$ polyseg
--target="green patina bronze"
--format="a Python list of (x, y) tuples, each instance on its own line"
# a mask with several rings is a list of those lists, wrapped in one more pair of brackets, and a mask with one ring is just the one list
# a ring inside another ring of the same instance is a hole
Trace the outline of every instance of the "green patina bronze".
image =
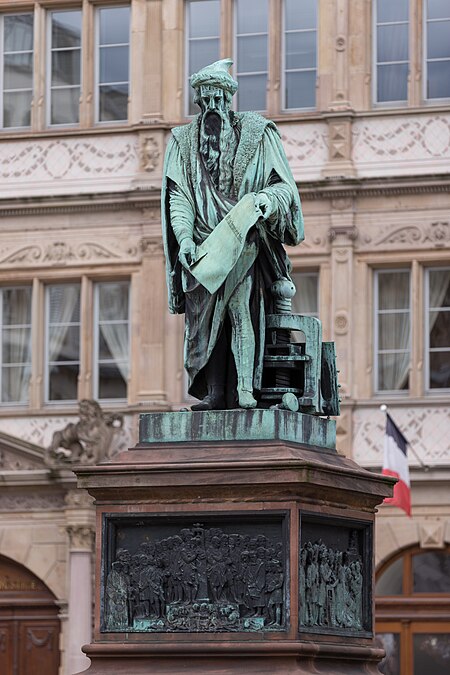
[[(200, 112), (189, 124), (173, 129), (166, 153), (162, 194), (162, 215), (169, 307), (171, 313), (185, 313), (184, 363), (189, 377), (189, 393), (201, 401), (191, 407), (195, 411), (275, 407), (315, 415), (339, 415), (334, 345), (323, 343), (319, 319), (292, 314), (291, 301), (296, 289), (290, 276), (291, 266), (283, 245), (298, 245), (305, 236), (299, 195), (275, 124), (254, 112), (235, 113), (231, 109), (231, 102), (238, 85), (228, 72), (232, 62), (225, 58), (208, 66), (190, 77)], [(293, 340), (294, 333), (304, 337), (304, 341)]]

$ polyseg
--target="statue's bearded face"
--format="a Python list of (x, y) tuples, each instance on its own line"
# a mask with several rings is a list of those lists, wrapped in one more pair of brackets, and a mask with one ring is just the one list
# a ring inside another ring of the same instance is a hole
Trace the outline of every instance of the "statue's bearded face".
[(218, 87), (205, 85), (200, 86), (200, 95), (198, 99), (199, 104), (203, 113), (211, 111), (221, 112), (225, 112), (229, 110), (231, 101), (229, 99), (225, 94), (224, 90)]

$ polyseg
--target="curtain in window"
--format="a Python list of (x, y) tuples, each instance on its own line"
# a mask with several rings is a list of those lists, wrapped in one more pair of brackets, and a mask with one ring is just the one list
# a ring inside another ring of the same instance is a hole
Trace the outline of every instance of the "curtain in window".
[[(390, 354), (380, 355), (379, 360), (379, 377), (380, 389), (388, 391), (402, 390), (407, 382), (409, 372), (411, 327), (409, 305), (409, 299), (406, 305), (405, 290), (405, 284), (400, 282), (401, 276), (393, 273), (389, 283), (383, 283), (383, 297), (380, 297), (380, 308), (398, 308), (399, 312), (389, 315), (379, 315), (379, 330), (381, 329), (383, 343), (398, 351)], [(407, 284), (409, 289), (409, 276)]]
[[(435, 272), (430, 271), (429, 276), (429, 308), (441, 308), (445, 297), (447, 289), (450, 283), (450, 270), (446, 271), (444, 270), (440, 270)], [(439, 315), (438, 311), (429, 313), (429, 331), (430, 333)]]
[(293, 279), (296, 286), (297, 291), (292, 301), (292, 308), (294, 313), (305, 314), (317, 314), (318, 310), (317, 303), (317, 293), (318, 277), (315, 275), (294, 275)]
[(66, 325), (73, 321), (73, 314), (79, 300), (79, 286), (67, 286), (62, 287), (62, 292), (57, 295), (54, 293), (51, 299), (52, 311), (53, 316), (58, 318), (53, 321), (51, 316), (51, 329), (49, 337), (49, 362), (53, 362), (57, 360), (60, 354), (70, 326)]
[(23, 364), (25, 365), (3, 369), (3, 400), (13, 402), (25, 402), (28, 397), (28, 389), (31, 370), (31, 344), (29, 323), (30, 295), (22, 290), (10, 292), (10, 325), (18, 326), (4, 332), (4, 340), (8, 335), (8, 363)]
[(108, 349), (116, 363), (116, 365), (125, 381), (127, 380), (129, 371), (128, 354), (128, 333), (129, 329), (128, 318), (128, 285), (107, 283), (100, 286), (99, 328), (101, 337), (105, 340)]
[(100, 330), (101, 334), (105, 340), (108, 347), (124, 380), (127, 381), (129, 369), (128, 358), (128, 324), (100, 324)]

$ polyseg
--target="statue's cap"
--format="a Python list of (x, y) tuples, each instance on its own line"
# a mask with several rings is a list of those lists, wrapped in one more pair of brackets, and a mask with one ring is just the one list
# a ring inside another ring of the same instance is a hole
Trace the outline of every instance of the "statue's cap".
[(215, 62), (205, 67), (190, 77), (190, 83), (193, 88), (198, 89), (201, 85), (215, 86), (228, 91), (233, 95), (238, 90), (238, 84), (233, 78), (228, 71), (233, 62), (229, 57)]

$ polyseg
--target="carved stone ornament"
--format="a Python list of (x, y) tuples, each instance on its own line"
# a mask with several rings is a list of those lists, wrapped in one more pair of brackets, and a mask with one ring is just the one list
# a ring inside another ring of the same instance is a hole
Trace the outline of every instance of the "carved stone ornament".
[(87, 508), (92, 507), (94, 500), (85, 489), (73, 489), (73, 490), (69, 490), (65, 496), (65, 503), (67, 508), (75, 508), (73, 509)]
[(123, 415), (116, 413), (104, 413), (98, 403), (93, 400), (81, 400), (79, 406), (80, 420), (76, 423), (69, 423), (64, 429), (54, 432), (51, 444), (45, 451), (44, 460), (47, 466), (58, 469), (69, 468), (75, 464), (95, 464), (110, 456), (112, 437), (115, 431), (123, 427)]
[[(209, 527), (196, 523), (189, 527), (171, 529), (171, 536), (141, 537), (140, 543), (129, 548), (118, 548), (106, 578), (104, 597), (103, 630), (133, 632), (246, 632), (282, 630), (285, 626), (285, 566), (282, 542), (255, 527), (248, 530), (253, 536), (229, 528)], [(123, 536), (119, 529), (117, 539)]]
[(91, 527), (83, 525), (71, 525), (66, 528), (69, 535), (70, 548), (91, 551), (93, 547), (94, 537), (94, 531)]
[(125, 257), (136, 256), (137, 252), (137, 246), (130, 246), (128, 241), (123, 247), (99, 244), (98, 242), (85, 242), (74, 244), (62, 241), (56, 241), (46, 245), (33, 244), (14, 247), (0, 251), (0, 265), (30, 264), (55, 265), (63, 265), (77, 261), (81, 263), (97, 260), (103, 261), (120, 260)]
[(151, 173), (158, 168), (161, 152), (160, 145), (156, 137), (151, 135), (150, 136), (146, 136), (142, 139), (141, 154), (141, 160), (144, 171)]

